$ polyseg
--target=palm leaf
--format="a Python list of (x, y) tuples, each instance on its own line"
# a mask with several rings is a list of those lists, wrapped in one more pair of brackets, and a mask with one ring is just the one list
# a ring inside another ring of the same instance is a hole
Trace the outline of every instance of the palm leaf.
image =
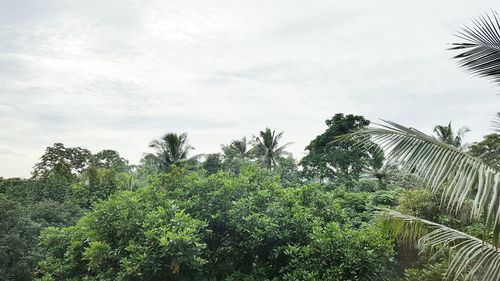
[(418, 238), (418, 245), (421, 251), (429, 251), (435, 255), (445, 249), (450, 249), (454, 254), (451, 259), (450, 264), (444, 277), (445, 280), (463, 278), (460, 280), (473, 280), (496, 281), (500, 280), (500, 252), (498, 248), (491, 244), (487, 243), (480, 239), (459, 231), (440, 224), (411, 216), (402, 214), (398, 212), (387, 210), (388, 216), (383, 221), (383, 226), (392, 233), (396, 237), (403, 235), (403, 239), (413, 239)]
[(500, 20), (497, 13), (492, 13), (491, 15), (487, 14), (478, 17), (472, 20), (473, 25), (464, 27), (456, 36), (466, 41), (462, 43), (453, 43), (452, 50), (466, 50), (453, 58), (460, 59), (460, 65), (470, 71), (474, 74), (492, 79), (496, 83), (500, 84)]
[(496, 133), (500, 133), (500, 112), (498, 112), (494, 119), (493, 118), (492, 125), (493, 131), (498, 132)]
[(387, 164), (392, 163), (399, 163), (404, 173), (413, 173), (421, 177), (425, 186), (434, 192), (441, 194), (442, 202), (450, 211), (458, 211), (465, 201), (472, 198), (471, 216), (478, 218), (485, 213), (488, 224), (500, 225), (499, 201), (500, 195), (500, 172), (484, 163), (478, 158), (470, 155), (450, 145), (445, 144), (432, 137), (412, 128), (408, 128), (390, 121), (386, 121), (378, 127), (370, 127), (351, 134), (345, 137), (360, 136), (370, 136), (374, 142), (379, 144), (386, 153)]

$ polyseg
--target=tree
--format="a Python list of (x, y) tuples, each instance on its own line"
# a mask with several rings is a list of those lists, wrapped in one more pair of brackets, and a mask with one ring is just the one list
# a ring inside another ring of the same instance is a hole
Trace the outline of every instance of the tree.
[(480, 158), (487, 164), (500, 170), (500, 134), (494, 133), (486, 136), (484, 138), (481, 142), (473, 143), (470, 148), (469, 152), (470, 154)]
[(325, 121), (328, 127), (324, 133), (316, 137), (306, 148), (308, 154), (300, 161), (300, 165), (302, 165), (305, 176), (310, 179), (319, 178), (321, 182), (324, 179), (341, 179), (349, 182), (358, 179), (363, 170), (372, 168), (379, 169), (382, 165), (383, 155), (378, 146), (373, 143), (367, 143), (368, 149), (358, 149), (361, 142), (361, 139), (352, 138), (339, 140), (338, 137), (353, 132), (369, 125), (370, 121), (361, 116), (349, 114), (348, 116), (338, 112), (332, 118)]
[(89, 150), (78, 147), (72, 148), (67, 148), (61, 143), (56, 143), (51, 147), (47, 147), (41, 158), (41, 161), (34, 166), (33, 177), (37, 178), (42, 177), (55, 172), (70, 177), (81, 173), (91, 164), (92, 154)]
[(371, 203), (367, 196), (346, 193), (342, 190), (333, 190), (321, 185), (302, 185), (282, 186), (278, 177), (257, 165), (248, 165), (237, 175), (221, 172), (208, 177), (197, 171), (190, 171), (184, 167), (172, 166), (170, 172), (151, 174), (149, 183), (133, 191), (118, 191), (105, 200), (98, 201), (74, 226), (45, 228), (41, 236), (41, 260), (38, 271), (42, 280), (360, 280), (388, 280), (393, 266), (393, 254), (392, 239), (383, 233), (377, 225), (372, 224)]
[(248, 143), (245, 137), (244, 137), (240, 140), (234, 140), (228, 145), (222, 145), (222, 150), (226, 158), (244, 158), (249, 156)]
[(387, 238), (375, 228), (365, 228), (358, 230), (350, 228), (342, 228), (336, 223), (330, 223), (324, 226), (314, 228), (311, 234), (313, 238), (312, 242), (306, 245), (300, 246), (288, 246), (287, 251), (290, 256), (291, 260), (284, 270), (285, 274), (283, 280), (305, 280), (309, 281), (320, 280), (344, 280), (377, 281), (388, 280), (388, 269), (391, 265), (393, 246), (391, 243), (387, 243)]
[(244, 137), (239, 140), (234, 140), (228, 145), (221, 145), (223, 160), (223, 166), (224, 170), (230, 172), (237, 175), (240, 171), (242, 166), (246, 163), (250, 162), (250, 159), (252, 151), (249, 149), (248, 140)]
[(128, 170), (128, 161), (120, 156), (117, 151), (113, 150), (106, 149), (99, 152), (93, 155), (91, 161), (93, 167), (99, 168), (103, 168), (112, 169), (119, 172), (124, 172)]
[(453, 131), (451, 124), (451, 122), (449, 122), (449, 124), (445, 126), (441, 125), (437, 125), (434, 127), (434, 131), (437, 135), (437, 139), (444, 143), (455, 146), (455, 147), (459, 148), (463, 148), (463, 144), (462, 143), (465, 133), (469, 132), (471, 130), (467, 127), (463, 127), (458, 130), (456, 134)]
[(38, 241), (41, 229), (48, 226), (63, 226), (72, 224), (82, 215), (82, 210), (70, 201), (62, 202), (58, 193), (55, 193), (58, 183), (54, 179), (54, 174), (40, 179), (10, 179), (0, 181), (0, 280), (32, 280), (35, 267), (40, 258)]
[(203, 167), (207, 172), (210, 175), (216, 173), (221, 170), (223, 169), (223, 162), (222, 155), (219, 153), (213, 153), (207, 155), (205, 160), (203, 163)]
[(72, 178), (83, 173), (91, 167), (98, 168), (107, 168), (122, 172), (128, 170), (128, 161), (120, 156), (119, 153), (113, 150), (106, 149), (94, 154), (89, 150), (79, 147), (66, 147), (61, 143), (56, 143), (52, 146), (46, 148), (45, 152), (40, 159), (42, 160), (34, 166), (33, 177), (36, 178), (46, 177), (52, 175), (65, 176), (69, 178)]
[(42, 252), (44, 259), (39, 265), (44, 280), (198, 280), (199, 271), (205, 261), (202, 255), (205, 245), (202, 240), (206, 226), (204, 222), (193, 218), (177, 207), (175, 203), (163, 194), (157, 193), (154, 189), (146, 188), (134, 192), (128, 191), (114, 194), (107, 201), (101, 201), (74, 226), (63, 228), (48, 227), (42, 233)]
[(290, 154), (283, 149), (291, 143), (284, 144), (286, 145), (279, 146), (279, 142), (282, 137), (284, 132), (276, 134), (275, 130), (268, 129), (267, 127), (264, 131), (260, 131), (259, 137), (255, 137), (254, 142), (254, 146), (252, 149), (252, 151), (259, 160), (263, 166), (270, 170), (277, 165), (277, 158), (283, 155), (287, 155)]
[(187, 139), (187, 133), (178, 134), (174, 133), (168, 133), (161, 138), (162, 139), (152, 141), (149, 147), (153, 148), (156, 152), (155, 154), (150, 156), (149, 158), (154, 159), (159, 168), (164, 171), (168, 171), (171, 165), (178, 165), (182, 162), (186, 160), (189, 152), (193, 147), (188, 144)]
[(272, 171), (280, 178), (281, 182), (284, 186), (290, 186), (302, 183), (302, 178), (299, 170), (298, 169), (297, 161), (291, 156), (287, 157), (279, 157), (277, 160), (278, 164), (276, 168)]
[(0, 193), (0, 212), (2, 215), (0, 221), (0, 279), (5, 280), (32, 280), (31, 271), (36, 263), (37, 258), (37, 254), (34, 250), (38, 241), (38, 237), (40, 225), (31, 220), (25, 209), (18, 203), (8, 198), (4, 194)]

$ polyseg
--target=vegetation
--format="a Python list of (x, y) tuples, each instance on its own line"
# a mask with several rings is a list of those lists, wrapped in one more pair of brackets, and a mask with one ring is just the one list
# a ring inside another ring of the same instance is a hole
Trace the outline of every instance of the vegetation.
[[(414, 129), (405, 127), (393, 122), (387, 122), (383, 126), (364, 129), (352, 135), (357, 137), (369, 135), (387, 151), (387, 161), (399, 163), (402, 170), (418, 175), (423, 181), (423, 185), (439, 198), (445, 211), (454, 214), (466, 214), (474, 221), (482, 221), (482, 233), (474, 233), (473, 229), (455, 229), (449, 226), (450, 222), (440, 223), (389, 210), (388, 229), (394, 236), (407, 241), (419, 240), (419, 246), (423, 251), (434, 252), (436, 256), (447, 250), (450, 256), (445, 265), (446, 271), (441, 275), (444, 279), (463, 280), (500, 280), (500, 253), (497, 248), (500, 234), (499, 200), (498, 191), (500, 187), (500, 173), (495, 141), (495, 135), (490, 135), (480, 144), (476, 144), (469, 154), (462, 150), (460, 138), (464, 130), (453, 137), (451, 123), (447, 126), (436, 126), (435, 130), (439, 136), (437, 140)], [(454, 44), (456, 49), (468, 49), (455, 58), (461, 58), (462, 65), (474, 73), (499, 81), (499, 73), (495, 70), (499, 67), (500, 29), (499, 18), (494, 14), (493, 18), (487, 15), (476, 19), (474, 27), (465, 27), (460, 37), (469, 42)], [(495, 119), (493, 125), (496, 132), (500, 130), (498, 119)], [(457, 227), (463, 228), (463, 224)]]
[[(377, 169), (382, 166), (383, 154), (375, 144), (365, 139), (343, 139), (339, 141), (335, 141), (337, 137), (347, 134), (366, 127), (371, 123), (362, 116), (338, 114), (325, 122), (328, 127), (324, 133), (318, 136), (305, 148), (309, 152), (300, 162), (304, 169), (304, 175), (309, 179), (318, 179), (320, 182), (326, 179), (331, 180), (344, 180), (348, 185), (358, 179), (363, 171), (367, 169)], [(368, 142), (367, 149), (356, 149), (362, 141)]]
[(168, 133), (160, 139), (151, 141), (150, 147), (155, 150), (155, 154), (148, 154), (149, 161), (157, 165), (159, 169), (164, 171), (168, 171), (172, 165), (178, 165), (187, 159), (188, 154), (191, 149), (194, 149), (187, 142), (187, 133), (178, 134), (174, 133)]
[(458, 130), (457, 133), (454, 133), (450, 122), (447, 126), (440, 125), (436, 125), (434, 128), (434, 132), (436, 133), (437, 139), (446, 144), (451, 145), (458, 148), (462, 148), (463, 144), (463, 138), (465, 134), (466, 133), (470, 131), (470, 129), (466, 127), (463, 127)]
[[(145, 155), (138, 166), (132, 166), (114, 150), (104, 150), (95, 154), (85, 148), (71, 148), (59, 143), (47, 148), (29, 179), (0, 179), (0, 280), (317, 280), (387, 281), (500, 280), (500, 253), (498, 249), (500, 233), (500, 158), (500, 113), (493, 122), (493, 133), (468, 147), (461, 143), (465, 128), (455, 134), (450, 124), (435, 127), (436, 138), (390, 121), (374, 127), (363, 116), (338, 113), (326, 121), (327, 129), (305, 148), (308, 154), (299, 161), (286, 151), (287, 144), (281, 144), (284, 133), (267, 128), (250, 142), (243, 138), (221, 146), (221, 152), (189, 157), (194, 148), (189, 145), (187, 134), (169, 133), (149, 145), (153, 152)], [(499, 81), (499, 19), (486, 16), (477, 21), (478, 26), (465, 29), (461, 37), (471, 42), (455, 44), (455, 49), (466, 49), (458, 58), (475, 73)]]
[(267, 168), (268, 170), (272, 170), (277, 164), (277, 159), (283, 155), (288, 153), (285, 150), (286, 146), (290, 144), (290, 143), (280, 146), (278, 142), (282, 138), (283, 132), (276, 134), (274, 130), (272, 132), (268, 127), (265, 130), (260, 132), (260, 136), (255, 138), (255, 145), (252, 151), (259, 160), (263, 166)]

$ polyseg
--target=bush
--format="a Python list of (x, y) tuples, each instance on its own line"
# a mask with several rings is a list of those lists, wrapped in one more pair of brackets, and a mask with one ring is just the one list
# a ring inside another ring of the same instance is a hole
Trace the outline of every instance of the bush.
[(397, 206), (400, 198), (401, 194), (404, 191), (401, 189), (394, 189), (392, 190), (382, 190), (374, 192), (371, 196), (372, 203), (375, 205), (390, 207), (394, 207)]
[(424, 189), (411, 189), (406, 191), (405, 191), (399, 201), (399, 209), (402, 213), (419, 217), (427, 219), (432, 221), (436, 221), (436, 217), (441, 213), (439, 208), (439, 204), (436, 199), (434, 195), (429, 191)]
[[(39, 264), (47, 280), (75, 279), (96, 280), (223, 280), (297, 280), (311, 276), (320, 278), (348, 278), (344, 280), (385, 280), (391, 269), (392, 241), (371, 225), (370, 199), (366, 193), (353, 194), (340, 190), (329, 191), (320, 185), (309, 185), (282, 187), (279, 178), (255, 166), (245, 166), (237, 177), (221, 171), (208, 177), (176, 167), (168, 174), (158, 173), (148, 179), (149, 186), (133, 191), (120, 192), (99, 203), (73, 227), (47, 229), (42, 236), (42, 245), (45, 259)], [(300, 269), (300, 263), (306, 263), (307, 267)]]
[(191, 217), (177, 207), (174, 202), (150, 188), (146, 188), (136, 192), (121, 192), (95, 205), (95, 209), (87, 214), (74, 226), (63, 228), (46, 228), (42, 234), (42, 244), (44, 259), (40, 264), (45, 280), (66, 280), (74, 278), (97, 280), (162, 280), (166, 278), (172, 280), (189, 280), (198, 274), (205, 261), (201, 255), (206, 245), (202, 241), (206, 225), (201, 221)]
[(383, 236), (377, 229), (370, 227), (355, 230), (347, 228), (343, 228), (336, 223), (332, 222), (322, 227), (315, 227), (313, 231), (311, 243), (303, 246), (288, 246), (286, 252), (291, 258), (290, 262), (283, 271), (285, 272), (284, 280), (355, 280), (362, 281), (389, 280), (390, 276), (390, 269), (393, 262), (393, 250), (392, 243)]

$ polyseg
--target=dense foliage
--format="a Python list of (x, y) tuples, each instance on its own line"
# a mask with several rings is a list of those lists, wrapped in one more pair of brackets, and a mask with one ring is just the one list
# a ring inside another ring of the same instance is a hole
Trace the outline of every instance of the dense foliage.
[[(152, 280), (257, 280), (436, 281), (444, 279), (500, 281), (500, 212), (498, 190), (500, 186), (500, 112), (492, 124), (496, 132), (469, 146), (462, 143), (468, 128), (464, 127), (455, 133), (450, 123), (446, 126), (436, 125), (434, 137), (390, 121), (376, 127), (367, 127), (371, 122), (362, 116), (338, 114), (326, 121), (327, 129), (306, 147), (308, 154), (298, 163), (280, 142), (284, 134), (267, 128), (249, 142), (244, 138), (222, 146), (222, 152), (188, 157), (191, 150), (186, 134), (168, 133), (149, 145), (155, 152), (146, 154), (138, 166), (131, 166), (114, 150), (104, 150), (94, 154), (87, 149), (66, 147), (59, 142), (47, 148), (28, 179), (0, 179), (0, 280)], [(461, 50), (461, 65), (476, 74), (500, 81), (500, 18), (495, 15), (479, 17), (459, 34), (465, 42), (453, 44), (452, 49)]]
[[(378, 146), (370, 144), (371, 150), (361, 152), (355, 148), (365, 139), (337, 141), (336, 136), (365, 126), (370, 123), (360, 116), (338, 114), (328, 121), (329, 129), (308, 145), (309, 155), (299, 163), (278, 143), (282, 135), (267, 129), (250, 143), (244, 138), (222, 146), (222, 152), (190, 157), (186, 135), (168, 134), (162, 139), (153, 142), (156, 154), (146, 154), (139, 166), (131, 166), (114, 150), (104, 150), (95, 154), (84, 148), (68, 148), (58, 143), (46, 150), (30, 179), (0, 179), (0, 280), (350, 280), (354, 281), (371, 280), (437, 281), (441, 279), (450, 263), (446, 254), (419, 257), (415, 247), (394, 238), (380, 222), (378, 213), (381, 208), (392, 208), (408, 214), (439, 222), (485, 239), (491, 237), (482, 224), (471, 220), (465, 212), (453, 217), (440, 205), (438, 196), (419, 188), (422, 183), (413, 175), (402, 174), (398, 165), (380, 167), (383, 156)], [(472, 145), (470, 154), (480, 154), (495, 162), (497, 139), (495, 133)], [(322, 166), (331, 160), (332, 166)]]
[(341, 190), (330, 190), (318, 185), (307, 185), (285, 188), (280, 184), (279, 179), (255, 166), (248, 166), (236, 177), (224, 172), (207, 177), (179, 168), (167, 174), (160, 173), (149, 177), (145, 186), (135, 191), (122, 191), (114, 194), (107, 200), (95, 203), (93, 210), (80, 219), (76, 225), (64, 228), (46, 228), (42, 234), (42, 259), (39, 269), (46, 280), (59, 280), (75, 278), (79, 280), (310, 280), (386, 280), (392, 275), (393, 255), (392, 240), (382, 233), (378, 227), (370, 223), (373, 219), (372, 206), (369, 196), (363, 193), (351, 194)]
[(368, 168), (378, 169), (382, 166), (383, 154), (376, 144), (367, 145), (367, 149), (358, 149), (361, 142), (359, 139), (352, 138), (339, 140), (338, 137), (348, 134), (365, 127), (369, 125), (370, 121), (361, 116), (349, 114), (344, 116), (341, 112), (325, 122), (328, 127), (324, 133), (318, 136), (305, 148), (309, 152), (300, 162), (304, 169), (304, 175), (309, 178), (337, 180), (342, 180), (348, 185), (359, 178), (362, 172)]
[(377, 185), (375, 180), (365, 179), (356, 192), (348, 192), (343, 185), (306, 182), (295, 161), (278, 142), (283, 133), (274, 136), (268, 128), (261, 135), (261, 141), (237, 140), (222, 148), (222, 153), (214, 153), (189, 161), (187, 140), (184, 136), (181, 142), (174, 141), (175, 134), (167, 134), (168, 138), (154, 142), (156, 154), (146, 154), (140, 166), (130, 166), (116, 151), (106, 150), (95, 154), (84, 148), (69, 148), (59, 143), (47, 148), (31, 179), (0, 179), (0, 209), (2, 213), (0, 236), (0, 280), (286, 280), (390, 280), (396, 273), (393, 240), (378, 228), (374, 207), (396, 204), (395, 193), (373, 192)]

